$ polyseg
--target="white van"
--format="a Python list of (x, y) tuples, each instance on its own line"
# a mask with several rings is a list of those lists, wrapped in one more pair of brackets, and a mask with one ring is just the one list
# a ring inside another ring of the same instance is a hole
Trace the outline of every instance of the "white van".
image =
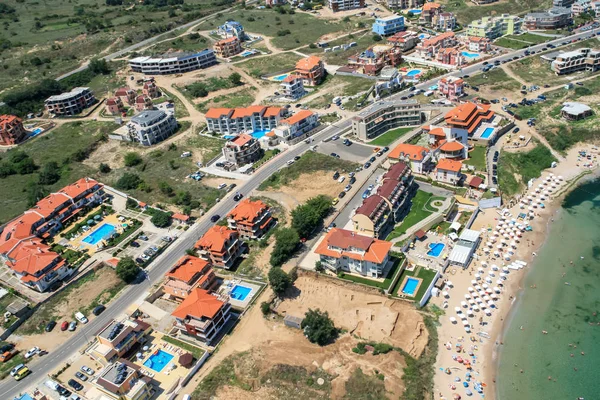
[(88, 320), (81, 312), (77, 312), (76, 314), (75, 312), (75, 318), (80, 322), (83, 324), (85, 324), (89, 321)]
[(46, 380), (48, 381), (44, 382), (45, 386), (46, 386), (51, 389), (55, 391), (58, 389), (58, 383), (52, 380)]

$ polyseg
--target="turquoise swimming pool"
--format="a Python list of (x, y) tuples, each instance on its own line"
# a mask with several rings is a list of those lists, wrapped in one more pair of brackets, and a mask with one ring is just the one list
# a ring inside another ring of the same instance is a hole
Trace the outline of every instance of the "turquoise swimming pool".
[(421, 74), (422, 71), (418, 69), (415, 69), (408, 71), (406, 74), (407, 77), (415, 77), (417, 75)]
[(414, 296), (420, 281), (416, 278), (408, 277), (402, 289), (401, 290), (402, 293), (410, 296)]
[(441, 243), (433, 243), (428, 245), (430, 249), (427, 253), (428, 256), (436, 257), (440, 257), (439, 256), (445, 247), (445, 244)]
[(230, 294), (230, 298), (240, 301), (244, 301), (246, 298), (250, 293), (252, 289), (251, 288), (239, 285), (235, 285), (232, 290)]
[(158, 350), (155, 354), (153, 354), (145, 361), (143, 365), (157, 372), (161, 372), (164, 368), (174, 357), (174, 355), (168, 353), (162, 350)]
[(256, 139), (258, 140), (265, 136), (266, 134), (267, 133), (271, 131), (269, 130), (256, 130), (258, 131), (254, 131), (251, 135), (252, 136)]
[(471, 58), (476, 58), (480, 56), (480, 54), (478, 53), (472, 53), (465, 51), (461, 52), (461, 53), (464, 57)]
[(277, 81), (282, 81), (290, 74), (284, 74), (282, 75), (276, 76), (271, 78), (272, 80)]
[(92, 245), (95, 245), (102, 240), (112, 235), (116, 230), (115, 226), (111, 224), (105, 223), (89, 235), (82, 240), (82, 242)]
[(480, 137), (483, 139), (488, 139), (494, 132), (494, 128), (490, 127), (487, 127), (483, 132)]
[(422, 10), (418, 9), (412, 9), (408, 11), (415, 15), (421, 14), (422, 12)]

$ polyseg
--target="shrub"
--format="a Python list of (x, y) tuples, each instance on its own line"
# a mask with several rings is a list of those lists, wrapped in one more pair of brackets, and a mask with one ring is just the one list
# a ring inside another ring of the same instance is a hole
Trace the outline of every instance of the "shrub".
[(140, 271), (139, 267), (134, 261), (131, 257), (123, 257), (118, 263), (116, 269), (116, 274), (126, 283), (130, 283), (134, 281), (138, 275)]
[(163, 211), (157, 210), (155, 210), (152, 216), (151, 221), (156, 227), (165, 227), (169, 225), (171, 221), (171, 216), (167, 213)]
[(269, 284), (271, 285), (272, 289), (277, 296), (283, 295), (287, 289), (291, 284), (291, 280), (287, 273), (278, 267), (274, 267), (269, 271), (268, 276)]
[(269, 303), (265, 301), (261, 303), (261, 311), (263, 315), (264, 316), (265, 316), (269, 315), (271, 311), (270, 307), (270, 303)]
[(124, 173), (122, 177), (118, 179), (115, 185), (117, 189), (126, 190), (132, 190), (137, 188), (144, 182), (137, 174), (131, 173)]
[(275, 267), (281, 265), (291, 257), (296, 249), (300, 241), (298, 234), (293, 228), (280, 228), (275, 234), (276, 242), (270, 258), (270, 264)]
[(125, 166), (130, 167), (132, 167), (138, 165), (142, 163), (142, 158), (138, 153), (134, 152), (129, 152), (125, 154), (124, 158), (124, 162)]
[(111, 169), (109, 165), (104, 163), (100, 163), (99, 168), (99, 172), (105, 174), (111, 172)]
[(338, 330), (329, 316), (327, 312), (322, 312), (318, 309), (314, 310), (310, 309), (306, 313), (301, 325), (307, 338), (313, 343), (317, 343), (321, 346), (331, 343), (338, 335)]

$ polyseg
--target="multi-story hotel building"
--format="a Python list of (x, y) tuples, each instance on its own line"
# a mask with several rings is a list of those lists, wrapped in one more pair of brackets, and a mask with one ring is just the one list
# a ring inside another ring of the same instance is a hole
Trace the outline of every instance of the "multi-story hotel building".
[(128, 133), (128, 137), (131, 141), (138, 142), (146, 147), (160, 142), (171, 136), (178, 129), (178, 124), (172, 112), (166, 112), (162, 110), (145, 110), (139, 114), (135, 115), (127, 125)]
[(359, 8), (365, 8), (365, 0), (328, 0), (329, 7), (333, 12), (351, 10)]
[(239, 233), (235, 230), (230, 229), (222, 226), (214, 225), (196, 242), (195, 247), (198, 251), (199, 257), (211, 263), (213, 266), (227, 269), (231, 268), (242, 254), (244, 250), (243, 242), (239, 238)]
[(439, 92), (447, 98), (451, 100), (456, 100), (464, 95), (464, 81), (462, 78), (452, 77), (443, 78), (438, 81), (438, 88)]
[(554, 7), (546, 11), (540, 11), (529, 13), (525, 15), (523, 24), (525, 29), (530, 30), (542, 30), (562, 28), (571, 24), (572, 22), (572, 13), (570, 8), (566, 7)]
[(326, 73), (324, 65), (322, 61), (319, 57), (315, 56), (310, 56), (300, 60), (296, 64), (294, 74), (298, 76), (302, 79), (305, 86), (315, 86), (321, 83), (325, 77)]
[(495, 114), (491, 109), (489, 104), (478, 104), (471, 102), (466, 102), (447, 112), (444, 118), (447, 126), (467, 130), (469, 136), (472, 136), (476, 129), (484, 122), (490, 122), (493, 118)]
[(213, 47), (215, 53), (217, 57), (225, 58), (229, 58), (234, 56), (242, 52), (241, 42), (237, 37), (233, 36), (226, 39), (223, 39), (216, 42)]
[(228, 108), (210, 108), (205, 115), (207, 122), (208, 131), (220, 133), (226, 135), (233, 135), (246, 132), (267, 131), (274, 129), (280, 122), (284, 115), (285, 110), (279, 107), (254, 105), (249, 107), (232, 109)]
[(587, 48), (583, 48), (559, 54), (551, 64), (551, 70), (555, 72), (558, 75), (562, 75), (582, 71), (594, 72), (600, 70), (600, 51)]
[(312, 112), (307, 110), (302, 110), (287, 118), (280, 121), (280, 125), (276, 127), (273, 131), (277, 136), (286, 141), (296, 138), (315, 129), (319, 125), (318, 114)]
[(491, 40), (495, 39), (504, 35), (509, 35), (521, 33), (522, 22), (523, 23), (522, 19), (516, 16), (507, 14), (502, 14), (501, 16), (495, 17), (491, 17), (487, 16), (480, 19), (472, 21), (467, 27), (466, 32), (468, 36), (485, 37)]
[(404, 30), (404, 17), (395, 15), (392, 15), (387, 17), (376, 18), (376, 20), (372, 26), (372, 32), (379, 35), (384, 36), (389, 36)]
[(227, 141), (222, 150), (224, 156), (227, 161), (233, 164), (237, 167), (240, 167), (258, 160), (262, 157), (263, 151), (258, 140), (257, 140), (250, 135), (242, 133)]
[(165, 276), (165, 281), (162, 287), (163, 291), (172, 299), (181, 301), (187, 297), (194, 289), (198, 288), (208, 290), (214, 282), (216, 278), (210, 263), (205, 260), (189, 255), (185, 255), (169, 270)]
[(196, 53), (185, 53), (167, 54), (160, 57), (151, 57), (147, 56), (137, 57), (129, 61), (130, 68), (135, 72), (143, 73), (147, 75), (159, 75), (183, 73), (199, 69), (207, 68), (213, 65), (217, 64), (216, 56), (212, 49), (205, 49)]
[(389, 130), (402, 126), (415, 126), (420, 124), (423, 120), (423, 115), (421, 111), (421, 106), (416, 100), (409, 100), (397, 102), (380, 102), (362, 111), (356, 116), (352, 118), (352, 124), (353, 134), (365, 141), (373, 139)]
[(96, 101), (94, 94), (88, 87), (77, 87), (68, 92), (58, 95), (52, 96), (45, 100), (45, 107), (48, 113), (56, 116), (75, 115), (80, 113), (85, 109), (93, 105)]

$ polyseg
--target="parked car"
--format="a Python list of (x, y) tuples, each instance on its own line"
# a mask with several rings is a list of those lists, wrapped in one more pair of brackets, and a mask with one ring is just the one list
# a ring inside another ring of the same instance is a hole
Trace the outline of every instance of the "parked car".
[(331, 137), (331, 140), (334, 141), (339, 139), (339, 135), (335, 135)]
[(365, 190), (362, 195), (363, 200), (364, 199), (368, 198), (370, 194), (370, 190)]
[(384, 153), (388, 151), (390, 149), (388, 148), (390, 147), (386, 146), (382, 148), (382, 150)]
[(339, 158), (341, 157), (337, 154), (333, 152), (329, 154), (333, 157)]
[(376, 153), (377, 157), (379, 157), (383, 155), (383, 151), (380, 151)]
[(72, 394), (71, 397), (68, 398), (68, 400), (84, 400), (81, 397), (76, 394)]
[(351, 190), (352, 187), (349, 183), (344, 189), (345, 192), (347, 192)]
[(371, 163), (370, 162), (366, 162), (364, 165), (364, 168), (367, 169), (371, 166)]
[(342, 198), (345, 197), (346, 193), (346, 192), (343, 191), (339, 193), (338, 198)]
[(24, 358), (27, 359), (31, 358), (32, 357), (40, 352), (40, 348), (36, 346), (35, 346), (25, 353)]
[(56, 390), (61, 396), (68, 397), (72, 394), (72, 392), (65, 388), (59, 385), (58, 385)]
[(63, 323), (61, 325), (61, 331), (66, 331), (68, 329), (69, 325), (68, 321), (63, 321)]
[(376, 147), (372, 149), (373, 153), (376, 153), (380, 151), (381, 149), (380, 147)]
[(83, 389), (83, 385), (74, 379), (69, 379), (68, 384), (71, 387), (77, 391), (79, 391)]
[(356, 182), (356, 178), (353, 176), (354, 177), (350, 177), (349, 180), (349, 184), (354, 184)]
[(80, 370), (88, 375), (94, 375), (95, 371), (89, 367), (84, 365), (80, 368)]
[(332, 201), (332, 205), (334, 206), (339, 203), (339, 199), (338, 198), (334, 198)]
[(351, 178), (355, 176), (355, 172), (349, 172), (348, 176)]
[(338, 171), (335, 171), (333, 175), (333, 179), (336, 180), (338, 179), (340, 175)]
[(142, 259), (144, 258), (139, 257), (138, 256), (135, 260), (136, 263), (140, 264), (144, 264), (146, 260)]
[(11, 377), (12, 376), (15, 376), (17, 372), (21, 369), (25, 367), (25, 365), (21, 363), (21, 364), (16, 365), (10, 372)]
[(4, 353), (11, 350), (15, 347), (14, 344), (10, 343), (6, 343), (6, 344), (1, 346), (0, 349), (0, 353)]
[(498, 184), (497, 178), (498, 177), (494, 176), (492, 178), (492, 183), (494, 184)]
[(370, 162), (372, 163), (376, 161), (376, 159), (374, 156), (370, 158), (369, 161)]
[(77, 326), (77, 322), (75, 321), (73, 321), (69, 323), (68, 330), (71, 331), (75, 331)]
[(79, 371), (75, 372), (75, 377), (76, 377), (83, 381), (87, 381), (88, 378), (87, 375), (86, 375)]
[(298, 155), (294, 157), (294, 161), (298, 161), (301, 157), (302, 156)]
[(45, 330), (47, 332), (51, 332), (54, 328), (56, 325), (56, 321), (52, 320), (46, 325)]
[(235, 200), (233, 201), (238, 201), (242, 199), (243, 198), (243, 194), (242, 194), (238, 192), (237, 191), (233, 198)]
[(210, 221), (214, 223), (218, 221), (220, 219), (220, 215), (216, 214), (214, 215), (210, 218)]
[(92, 314), (96, 316), (100, 315), (106, 308), (104, 305), (98, 305), (92, 310)]
[(134, 241), (133, 240), (130, 244), (131, 247), (138, 248), (140, 247), (140, 244), (138, 242)]
[(344, 182), (345, 178), (344, 176), (340, 176), (338, 179), (339, 184), (340, 183)]

